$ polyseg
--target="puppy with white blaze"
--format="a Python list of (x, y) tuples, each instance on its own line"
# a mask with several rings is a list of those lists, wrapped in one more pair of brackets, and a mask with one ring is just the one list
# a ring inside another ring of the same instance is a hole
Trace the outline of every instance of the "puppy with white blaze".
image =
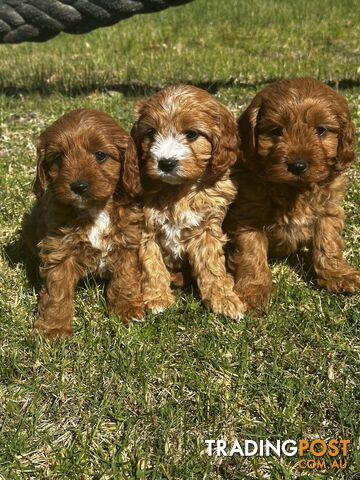
[(240, 299), (235, 295), (233, 279), (226, 271), (223, 247), (227, 239), (221, 227), (229, 205), (236, 196), (236, 189), (230, 178), (230, 169), (237, 159), (238, 144), (236, 124), (232, 114), (220, 103), (207, 92), (193, 86), (179, 85), (165, 88), (147, 100), (138, 104), (136, 121), (132, 133), (138, 152), (143, 191), (145, 227), (140, 248), (140, 258), (143, 269), (143, 290), (145, 304), (154, 313), (161, 312), (174, 303), (174, 297), (171, 290), (171, 281), (180, 279), (180, 283), (190, 275), (196, 280), (202, 300), (208, 304), (214, 313), (223, 314), (235, 319), (241, 319), (245, 309)]

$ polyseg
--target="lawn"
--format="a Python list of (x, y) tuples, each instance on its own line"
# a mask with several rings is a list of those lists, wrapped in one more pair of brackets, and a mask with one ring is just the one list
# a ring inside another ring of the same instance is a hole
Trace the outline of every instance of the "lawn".
[[(148, 315), (145, 323), (126, 328), (114, 318), (105, 316), (103, 287), (89, 278), (77, 289), (74, 337), (62, 343), (30, 338), (30, 331), (36, 315), (37, 285), (17, 233), (23, 213), (29, 209), (34, 199), (31, 190), (35, 172), (35, 140), (43, 128), (67, 110), (85, 106), (104, 110), (115, 116), (127, 129), (131, 129), (135, 102), (169, 83), (190, 82), (208, 89), (238, 115), (264, 84), (280, 77), (312, 75), (336, 87), (349, 100), (359, 139), (360, 129), (360, 10), (357, 0), (318, 2), (303, 0), (297, 2), (254, 0), (196, 0), (190, 4), (151, 15), (134, 17), (115, 26), (80, 36), (63, 35), (43, 44), (0, 46), (0, 274), (0, 479), (120, 479), (243, 480), (308, 478), (315, 479), (358, 479), (360, 470), (359, 427), (360, 316), (359, 295), (342, 296), (315, 289), (306, 277), (303, 266), (280, 261), (271, 264), (277, 290), (267, 313), (261, 317), (247, 316), (240, 324), (210, 313), (193, 292), (177, 291), (177, 304), (161, 315)], [(295, 457), (207, 457), (205, 439), (292, 439), (341, 437), (352, 439), (346, 471), (301, 470)], [(346, 203), (346, 258), (355, 266), (360, 267), (359, 168), (352, 167)]]

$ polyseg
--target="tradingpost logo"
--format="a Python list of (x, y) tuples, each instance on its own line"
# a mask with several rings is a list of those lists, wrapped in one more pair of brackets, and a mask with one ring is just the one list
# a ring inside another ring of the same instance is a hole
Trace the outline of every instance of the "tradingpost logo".
[(300, 469), (323, 470), (331, 470), (346, 469), (348, 465), (348, 456), (351, 442), (349, 439), (335, 438), (325, 439), (317, 438), (312, 440), (306, 439), (295, 440), (291, 439), (271, 441), (266, 439), (264, 440), (245, 440), (241, 441), (237, 440), (229, 443), (222, 439), (212, 440), (205, 440), (206, 450), (208, 456), (223, 457), (238, 455), (242, 457), (252, 457), (256, 456), (263, 457), (278, 456), (293, 457), (298, 456), (298, 466)]

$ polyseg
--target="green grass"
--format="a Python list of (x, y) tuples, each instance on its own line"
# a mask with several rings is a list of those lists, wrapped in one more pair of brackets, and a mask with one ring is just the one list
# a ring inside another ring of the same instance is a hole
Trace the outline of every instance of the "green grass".
[[(284, 261), (271, 264), (277, 290), (267, 314), (259, 318), (250, 316), (238, 324), (210, 313), (193, 293), (177, 292), (177, 305), (160, 316), (149, 315), (145, 323), (127, 328), (105, 315), (102, 287), (89, 280), (77, 289), (75, 333), (69, 341), (52, 344), (29, 336), (36, 313), (36, 290), (28, 280), (17, 231), (23, 214), (33, 202), (31, 187), (35, 171), (34, 141), (41, 130), (65, 111), (82, 106), (106, 110), (130, 129), (136, 100), (169, 83), (183, 81), (205, 86), (238, 115), (263, 84), (281, 76), (312, 75), (339, 87), (350, 103), (359, 138), (360, 124), (360, 80), (359, 57), (360, 12), (356, 1), (335, 2), (287, 1), (197, 0), (188, 5), (151, 15), (135, 17), (110, 28), (79, 37), (61, 35), (48, 43), (1, 46), (0, 95), (0, 382), (0, 479), (230, 479), (355, 478), (360, 469), (359, 434), (359, 295), (343, 296), (317, 290), (304, 278), (306, 273)], [(299, 471), (294, 458), (207, 458), (204, 439), (297, 439), (305, 437), (345, 436), (352, 439), (347, 472)], [(359, 169), (352, 168), (346, 204), (347, 220), (345, 233), (347, 258), (355, 266), (360, 267), (359, 245)]]

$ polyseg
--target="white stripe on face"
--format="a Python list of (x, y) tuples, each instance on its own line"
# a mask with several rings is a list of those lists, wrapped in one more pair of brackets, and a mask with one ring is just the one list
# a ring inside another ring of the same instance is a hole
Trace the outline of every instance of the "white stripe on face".
[(156, 134), (154, 142), (150, 149), (150, 153), (153, 158), (158, 161), (162, 159), (170, 159), (170, 158), (178, 160), (185, 158), (191, 154), (191, 151), (188, 145), (184, 144), (185, 136), (181, 134), (175, 135), (169, 134), (165, 137), (160, 134)]

